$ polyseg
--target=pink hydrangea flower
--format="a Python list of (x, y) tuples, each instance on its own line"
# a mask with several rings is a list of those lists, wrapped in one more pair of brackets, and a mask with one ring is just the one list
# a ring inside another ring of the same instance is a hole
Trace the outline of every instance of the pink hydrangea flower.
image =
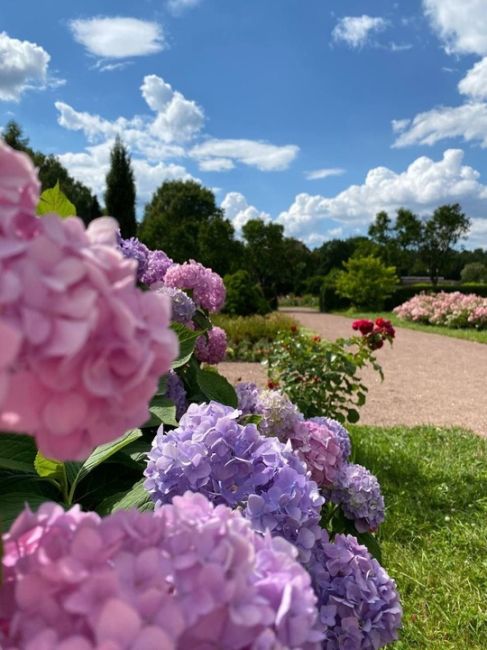
[(223, 361), (227, 347), (227, 336), (225, 332), (222, 328), (215, 326), (206, 333), (200, 336), (197, 340), (195, 348), (195, 353), (198, 360), (204, 362), (211, 364), (217, 364)]
[[(93, 221), (86, 231), (82, 221), (76, 218), (62, 219), (52, 214), (39, 219), (27, 212), (35, 207), (32, 194), (38, 187), (32, 179), (30, 165), (20, 163), (8, 148), (0, 147), (0, 250), (0, 324), (3, 332), (11, 332), (12, 349), (0, 357), (0, 392), (4, 394), (0, 407), (0, 430), (17, 431), (35, 436), (40, 450), (46, 456), (62, 460), (84, 458), (98, 445), (117, 438), (130, 428), (142, 424), (147, 418), (149, 401), (156, 390), (159, 377), (167, 372), (177, 353), (177, 336), (169, 329), (170, 303), (168, 297), (138, 290), (135, 283), (135, 263), (124, 258), (116, 243), (117, 221), (107, 217)], [(25, 189), (14, 192), (14, 186)]]
[(173, 287), (191, 292), (191, 296), (195, 303), (210, 312), (218, 312), (224, 305), (226, 293), (222, 278), (210, 269), (195, 261), (191, 261), (183, 264), (175, 264), (168, 269), (164, 278), (164, 282), (166, 286)]
[(291, 442), (293, 449), (306, 464), (311, 473), (311, 478), (320, 486), (329, 486), (334, 483), (343, 464), (343, 452), (339, 440), (330, 428), (319, 423), (309, 420), (304, 422), (301, 426), (296, 428), (291, 438)]
[(296, 551), (284, 541), (255, 533), (240, 513), (223, 506), (213, 507), (203, 495), (188, 493), (153, 514), (122, 510), (101, 520), (96, 514), (84, 514), (76, 507), (67, 512), (55, 504), (43, 504), (36, 515), (27, 509), (18, 518), (5, 538), (4, 581), (0, 590), (0, 646), (6, 650), (166, 650), (201, 648), (256, 649), (287, 648), (317, 650), (322, 636), (316, 632), (317, 614), (309, 575), (295, 559)]

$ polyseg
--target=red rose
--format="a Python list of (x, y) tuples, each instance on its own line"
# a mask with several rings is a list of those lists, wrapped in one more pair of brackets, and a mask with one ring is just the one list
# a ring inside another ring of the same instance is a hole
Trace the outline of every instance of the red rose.
[(317, 343), (321, 342), (321, 337), (319, 336), (314, 336), (312, 340)]
[(359, 330), (363, 336), (365, 336), (373, 331), (374, 327), (374, 323), (372, 321), (365, 319), (361, 319), (353, 322), (352, 327), (355, 330)]
[(267, 383), (267, 385), (268, 389), (273, 390), (277, 389), (279, 387), (279, 383), (271, 380), (270, 379)]

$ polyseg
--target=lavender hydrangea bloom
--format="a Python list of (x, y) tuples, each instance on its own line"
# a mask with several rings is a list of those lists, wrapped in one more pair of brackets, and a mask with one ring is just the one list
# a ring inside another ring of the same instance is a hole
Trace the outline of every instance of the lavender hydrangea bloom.
[(320, 628), (325, 636), (322, 647), (328, 650), (376, 650), (396, 640), (402, 617), (402, 611), (395, 583), (364, 546), (360, 545), (354, 536), (336, 535), (332, 544), (323, 531), (323, 539), (315, 545), (308, 568), (319, 603)]
[(142, 282), (145, 274), (147, 270), (150, 252), (148, 248), (141, 242), (137, 238), (133, 237), (129, 239), (124, 239), (120, 236), (118, 240), (121, 251), (125, 257), (136, 260), (138, 264), (137, 275), (137, 279)]
[(222, 278), (210, 269), (195, 261), (191, 261), (183, 264), (175, 264), (170, 267), (166, 273), (164, 281), (167, 286), (173, 287), (192, 292), (192, 298), (197, 305), (210, 312), (217, 312), (222, 308), (225, 300), (226, 293)]
[(159, 250), (154, 251), (149, 251), (146, 269), (142, 277), (142, 282), (147, 285), (151, 285), (158, 282), (162, 282), (168, 269), (173, 265), (173, 260), (168, 257), (165, 252)]
[(171, 298), (172, 320), (186, 325), (190, 323), (196, 311), (196, 307), (192, 299), (182, 290), (170, 287), (153, 285), (153, 288), (156, 292), (165, 294)]
[(276, 648), (319, 650), (322, 635), (316, 629), (317, 618), (316, 601), (307, 572), (296, 562), (296, 551), (283, 540), (255, 534), (240, 513), (223, 506), (215, 507), (202, 495), (187, 493), (153, 513), (141, 513), (135, 510), (117, 512), (103, 519), (92, 513), (81, 513), (77, 506), (66, 512), (57, 504), (43, 504), (36, 514), (27, 509), (20, 515), (5, 538), (4, 581), (0, 589), (0, 645), (4, 650), (29, 649), (43, 650), (158, 649), (212, 648), (269, 650)]
[(187, 408), (187, 394), (182, 381), (175, 371), (171, 370), (168, 374), (167, 379), (166, 397), (174, 403), (176, 407), (176, 419), (179, 420), (185, 412)]
[(325, 417), (314, 417), (309, 420), (326, 427), (336, 438), (342, 450), (343, 457), (343, 461), (346, 461), (350, 458), (352, 450), (350, 436), (347, 430), (337, 421), (331, 418)]
[(377, 478), (363, 466), (354, 464), (345, 464), (339, 473), (335, 484), (330, 492), (330, 497), (333, 502), (341, 506), (344, 514), (347, 518), (353, 520), (356, 529), (360, 532), (376, 531), (384, 519), (384, 501)]
[(181, 419), (179, 428), (165, 434), (161, 426), (154, 441), (145, 473), (145, 486), (158, 507), (171, 501), (174, 496), (189, 490), (205, 494), (212, 502), (233, 507), (240, 506), (254, 528), (260, 531), (269, 530), (275, 535), (280, 535), (298, 547), (302, 559), (309, 558), (310, 550), (320, 536), (319, 519), (323, 499), (319, 494), (317, 486), (307, 475), (306, 467), (290, 449), (277, 440), (263, 437), (254, 424), (242, 425), (238, 423), (239, 411), (215, 402), (207, 404), (192, 404)]
[(274, 390), (262, 390), (259, 396), (255, 412), (262, 416), (262, 420), (259, 425), (259, 429), (265, 436), (274, 436), (285, 442), (293, 437), (297, 431), (303, 426), (304, 418), (297, 408), (289, 399), (285, 394)]
[(195, 350), (196, 357), (200, 362), (204, 362), (210, 364), (217, 364), (223, 361), (225, 357), (227, 346), (227, 336), (224, 330), (220, 327), (214, 326), (205, 334), (200, 336), (196, 341)]
[(238, 407), (244, 415), (256, 414), (257, 407), (260, 390), (255, 383), (248, 382), (241, 382), (236, 384), (235, 388), (238, 400)]

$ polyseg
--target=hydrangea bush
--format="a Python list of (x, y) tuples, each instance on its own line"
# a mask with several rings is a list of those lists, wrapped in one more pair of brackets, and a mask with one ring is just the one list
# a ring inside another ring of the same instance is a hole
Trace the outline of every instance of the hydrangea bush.
[(420, 293), (393, 310), (396, 315), (405, 320), (434, 325), (440, 325), (452, 328), (466, 328), (487, 329), (487, 298), (483, 298), (474, 294), (463, 294), (459, 292), (446, 293), (441, 292), (433, 294)]
[(351, 463), (351, 439), (343, 425), (321, 412), (311, 419), (281, 391), (242, 384), (233, 387), (212, 367), (224, 357), (226, 333), (212, 325), (211, 316), (223, 306), (225, 291), (220, 276), (195, 261), (175, 265), (163, 251), (150, 251), (136, 239), (121, 240), (115, 220), (105, 216), (86, 227), (70, 214), (35, 216), (40, 186), (28, 158), (0, 144), (0, 420), (0, 516), (3, 527), (3, 581), (0, 586), (0, 647), (6, 650), (179, 650), (378, 649), (396, 639), (402, 617), (396, 585), (379, 563), (377, 541), (373, 534), (384, 518), (384, 503), (377, 480), (365, 468)]

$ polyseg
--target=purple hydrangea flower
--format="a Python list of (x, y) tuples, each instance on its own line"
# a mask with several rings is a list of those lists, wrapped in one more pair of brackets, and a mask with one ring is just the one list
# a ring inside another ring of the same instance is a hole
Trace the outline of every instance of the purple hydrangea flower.
[(173, 650), (187, 648), (269, 649), (276, 648), (319, 650), (322, 635), (316, 629), (317, 618), (316, 599), (307, 573), (296, 560), (296, 551), (283, 540), (256, 534), (240, 513), (223, 506), (214, 507), (203, 495), (187, 493), (153, 513), (141, 513), (135, 510), (117, 512), (103, 519), (93, 513), (82, 514), (77, 506), (66, 512), (57, 504), (43, 504), (35, 514), (27, 509), (19, 516), (4, 539), (4, 580), (0, 589), (0, 646), (6, 650), (22, 648), (41, 650), (98, 650), (102, 648), (117, 650)]
[(174, 370), (171, 370), (167, 376), (167, 382), (166, 397), (174, 403), (176, 407), (176, 419), (179, 420), (185, 412), (187, 408), (187, 394), (183, 382)]
[(342, 450), (343, 461), (346, 461), (350, 458), (352, 450), (350, 436), (347, 430), (337, 421), (331, 418), (325, 417), (315, 417), (310, 419), (310, 421), (315, 422), (326, 427), (330, 432), (336, 436)]
[(148, 266), (150, 252), (148, 248), (141, 242), (137, 238), (133, 237), (129, 239), (124, 239), (119, 236), (119, 245), (122, 252), (125, 257), (136, 260), (138, 264), (137, 275), (137, 279), (142, 283), (144, 275), (146, 273)]
[(285, 442), (293, 437), (299, 429), (303, 426), (304, 418), (297, 408), (283, 392), (272, 390), (262, 390), (259, 396), (255, 412), (262, 416), (262, 420), (259, 425), (259, 429), (265, 436), (274, 436)]
[(330, 493), (331, 500), (342, 508), (344, 515), (349, 519), (353, 520), (356, 528), (360, 532), (376, 531), (384, 519), (384, 501), (377, 478), (363, 466), (354, 464), (344, 464)]
[(319, 519), (323, 499), (319, 494), (317, 485), (308, 477), (306, 467), (291, 450), (276, 439), (262, 436), (254, 424), (242, 425), (238, 423), (239, 411), (215, 402), (207, 404), (191, 404), (186, 413), (181, 419), (179, 428), (165, 433), (162, 426), (153, 442), (145, 475), (145, 486), (158, 507), (171, 501), (174, 496), (189, 490), (205, 494), (213, 503), (242, 508), (244, 514), (258, 531), (270, 530), (273, 535), (280, 535), (298, 547), (302, 558), (308, 558), (314, 543), (320, 536)]
[(149, 251), (147, 263), (147, 267), (142, 277), (142, 282), (147, 285), (151, 285), (158, 282), (162, 282), (168, 269), (172, 266), (173, 262), (166, 254), (166, 253), (160, 250)]
[(238, 407), (244, 415), (256, 414), (257, 407), (260, 390), (255, 383), (248, 382), (241, 382), (236, 384), (235, 388), (238, 399)]
[(192, 292), (192, 298), (197, 305), (210, 312), (217, 312), (223, 307), (226, 293), (222, 278), (210, 269), (205, 267), (201, 264), (194, 261), (190, 261), (183, 264), (175, 264), (167, 270), (164, 280), (167, 286), (173, 287)]
[(170, 287), (162, 286), (152, 286), (154, 291), (168, 295), (171, 299), (171, 303), (172, 311), (171, 316), (173, 321), (188, 325), (191, 321), (196, 311), (196, 307), (192, 299), (182, 290)]
[(354, 536), (336, 535), (332, 544), (324, 531), (322, 541), (318, 542), (313, 550), (311, 562), (307, 565), (319, 603), (320, 628), (325, 636), (322, 647), (328, 650), (376, 650), (396, 640), (402, 617), (402, 611), (395, 583), (364, 546), (360, 545)]
[(210, 364), (217, 364), (223, 361), (226, 353), (227, 345), (227, 336), (224, 330), (219, 327), (215, 326), (204, 334), (199, 337), (196, 342), (195, 351), (196, 357), (200, 362), (204, 362)]

